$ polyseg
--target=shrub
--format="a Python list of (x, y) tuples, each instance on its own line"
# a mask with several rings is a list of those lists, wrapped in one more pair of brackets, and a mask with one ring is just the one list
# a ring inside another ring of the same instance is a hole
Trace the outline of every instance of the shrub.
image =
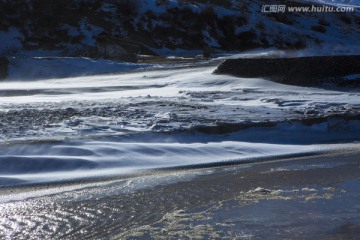
[(230, 36), (234, 35), (236, 27), (235, 22), (234, 16), (229, 15), (227, 16), (222, 17), (224, 18), (219, 19), (219, 23), (218, 25), (221, 30), (225, 36)]
[(213, 26), (215, 26), (218, 18), (213, 8), (214, 7), (207, 7), (203, 9), (200, 14), (200, 17), (206, 25)]
[(311, 27), (311, 30), (323, 33), (326, 33), (326, 28), (325, 27), (321, 25), (319, 25)]
[(320, 24), (318, 25), (328, 26), (331, 24), (324, 18), (320, 18), (318, 22)]
[(346, 15), (342, 14), (341, 14), (339, 18), (341, 18), (339, 19), (345, 23), (350, 24), (352, 23), (352, 22), (351, 18)]

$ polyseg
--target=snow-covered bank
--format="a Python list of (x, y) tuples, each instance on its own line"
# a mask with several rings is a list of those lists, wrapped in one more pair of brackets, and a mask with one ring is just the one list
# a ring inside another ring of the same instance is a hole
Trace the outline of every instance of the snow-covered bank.
[(296, 122), (296, 120), (316, 123), (326, 122), (332, 118), (356, 120), (359, 113), (359, 93), (355, 91), (339, 89), (328, 90), (284, 85), (260, 79), (247, 79), (211, 74), (215, 67), (198, 67), (198, 68), (166, 70), (103, 76), (97, 76), (47, 80), (32, 82), (17, 82), (11, 81), (1, 83), (2, 95), (0, 99), (0, 113), (2, 121), (1, 137), (2, 141), (47, 139), (77, 136), (85, 138), (89, 136), (118, 134), (143, 131), (169, 132), (210, 127), (242, 125), (246, 127), (272, 125), (283, 122)]
[[(285, 132), (283, 139), (275, 135), (265, 134), (260, 138), (259, 132), (267, 131), (267, 129), (254, 130), (254, 137), (250, 131), (244, 133), (249, 139), (243, 136), (241, 131), (235, 134), (223, 136), (199, 135), (158, 135), (151, 139), (145, 137), (144, 141), (139, 135), (128, 138), (115, 137), (92, 140), (70, 140), (39, 143), (18, 144), (0, 147), (0, 185), (9, 185), (63, 181), (72, 181), (97, 177), (103, 178), (122, 175), (135, 174), (140, 171), (155, 169), (185, 167), (191, 169), (195, 169), (201, 166), (219, 166), (231, 164), (253, 163), (278, 159), (286, 157), (313, 155), (360, 148), (358, 143), (349, 144), (296, 144), (297, 136), (306, 133), (308, 137), (301, 137), (300, 143), (306, 139), (310, 142), (320, 135), (319, 142), (324, 139), (324, 134), (319, 134), (306, 128)], [(348, 142), (358, 138), (360, 130), (346, 137), (330, 133), (334, 138), (328, 136), (325, 141), (334, 141), (338, 140)], [(273, 130), (274, 134), (282, 134), (278, 131)], [(243, 143), (242, 139), (251, 140)]]

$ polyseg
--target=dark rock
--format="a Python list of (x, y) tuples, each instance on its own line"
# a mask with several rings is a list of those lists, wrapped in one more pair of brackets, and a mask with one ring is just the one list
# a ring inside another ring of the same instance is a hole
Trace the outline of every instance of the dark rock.
[(0, 57), (0, 80), (2, 80), (6, 78), (8, 74), (8, 68), (9, 62), (6, 58), (2, 57)]
[(350, 80), (345, 79), (349, 75), (360, 74), (360, 56), (317, 56), (315, 57), (281, 58), (252, 58), (228, 59), (218, 66), (214, 73), (219, 74), (226, 74), (246, 78), (263, 78), (286, 84), (306, 86), (314, 86), (329, 83), (337, 86), (346, 87), (360, 87), (360, 79)]

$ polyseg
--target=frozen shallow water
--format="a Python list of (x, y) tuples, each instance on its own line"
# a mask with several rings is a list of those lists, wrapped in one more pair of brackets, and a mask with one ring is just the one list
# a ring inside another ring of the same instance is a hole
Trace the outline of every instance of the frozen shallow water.
[(8, 81), (0, 83), (1, 94), (0, 103), (0, 185), (69, 180), (73, 179), (131, 173), (138, 170), (210, 164), (222, 164), (228, 162), (256, 161), (277, 156), (304, 154), (312, 154), (336, 149), (352, 147), (360, 138), (360, 92), (350, 89), (312, 88), (283, 85), (262, 79), (245, 79), (212, 74), (216, 66), (200, 66), (188, 68), (160, 69), (128, 73), (30, 81)]

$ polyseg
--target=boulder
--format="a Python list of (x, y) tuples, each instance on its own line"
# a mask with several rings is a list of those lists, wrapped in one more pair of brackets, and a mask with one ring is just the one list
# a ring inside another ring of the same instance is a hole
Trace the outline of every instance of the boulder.
[(228, 59), (218, 66), (214, 73), (219, 74), (226, 74), (246, 78), (263, 78), (285, 84), (305, 86), (312, 86), (321, 85), (329, 83), (339, 86), (346, 87), (360, 87), (360, 56), (316, 56), (314, 57), (280, 58), (250, 58)]

